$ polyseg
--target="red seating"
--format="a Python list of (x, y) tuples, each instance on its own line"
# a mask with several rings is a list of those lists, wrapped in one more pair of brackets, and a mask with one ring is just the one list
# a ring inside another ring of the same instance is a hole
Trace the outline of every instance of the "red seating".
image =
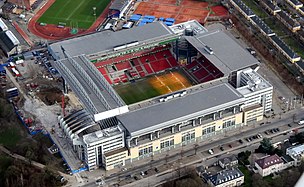
[(164, 50), (166, 51), (161, 51), (160, 53), (164, 56), (165, 54), (167, 58), (172, 56), (171, 52), (168, 50)]
[(148, 55), (141, 57), (140, 56), (140, 60), (142, 64), (147, 63), (146, 59), (147, 60), (149, 61), (147, 62), (151, 62), (156, 60), (155, 56), (152, 54), (153, 55)]
[(113, 81), (115, 84), (120, 83), (120, 79), (118, 78), (114, 79)]
[(167, 59), (172, 67), (177, 67), (179, 65), (173, 56), (171, 57), (170, 57)]
[(131, 68), (131, 66), (129, 62), (128, 61), (124, 61), (126, 62), (123, 62), (115, 64), (116, 67), (118, 71), (127, 69)]
[(186, 65), (186, 68), (189, 70), (195, 66), (199, 64), (198, 63), (196, 60), (191, 63)]
[(139, 72), (143, 71), (142, 67), (140, 66), (136, 66), (137, 71)]
[(114, 62), (110, 59), (108, 60), (102, 61), (94, 63), (95, 66), (97, 67), (107, 65), (112, 63)]
[(209, 74), (204, 68), (201, 68), (200, 70), (193, 73), (194, 76), (199, 80), (203, 79), (205, 77)]
[(171, 68), (170, 64), (168, 63), (166, 59), (162, 59), (162, 60), (155, 61), (150, 63), (152, 68), (153, 68), (154, 72), (157, 72), (165, 70), (169, 68)]
[(143, 72), (139, 72), (139, 73), (141, 77), (145, 77), (145, 73)]
[(132, 59), (132, 61), (133, 61), (135, 66), (141, 65), (140, 64), (139, 59)]
[(144, 68), (145, 68), (148, 74), (150, 74), (154, 73), (150, 66), (150, 64), (146, 64), (148, 63), (144, 64)]
[(108, 74), (107, 73), (105, 68), (103, 67), (99, 67), (98, 70), (104, 75)]
[(112, 84), (112, 82), (108, 75), (106, 74), (103, 75), (105, 79), (110, 83), (108, 84)]
[(200, 81), (203, 82), (207, 82), (214, 79), (214, 78), (211, 74), (209, 75), (202, 80)]

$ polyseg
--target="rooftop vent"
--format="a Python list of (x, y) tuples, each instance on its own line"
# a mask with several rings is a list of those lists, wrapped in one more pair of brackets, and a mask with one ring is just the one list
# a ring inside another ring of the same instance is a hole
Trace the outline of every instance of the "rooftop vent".
[(204, 49), (205, 49), (205, 51), (211, 55), (214, 54), (213, 49), (210, 47), (206, 45)]

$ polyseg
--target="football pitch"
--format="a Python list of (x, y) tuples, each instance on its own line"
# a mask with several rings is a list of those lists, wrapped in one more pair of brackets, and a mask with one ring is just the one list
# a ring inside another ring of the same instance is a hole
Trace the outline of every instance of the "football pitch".
[[(110, 0), (56, 0), (43, 14), (38, 20), (39, 23), (53, 24), (58, 25), (58, 24), (76, 28), (88, 29), (95, 21), (104, 10), (110, 2)], [(94, 6), (96, 8), (94, 11)]]
[(180, 90), (184, 89), (191, 86), (191, 84), (189, 80), (183, 75), (179, 72), (175, 71), (176, 72), (170, 72), (160, 75), (154, 75), (137, 81), (133, 83), (126, 84), (114, 86), (114, 88), (116, 91), (121, 97), (125, 102), (126, 104), (130, 104), (145, 100), (150, 98)]

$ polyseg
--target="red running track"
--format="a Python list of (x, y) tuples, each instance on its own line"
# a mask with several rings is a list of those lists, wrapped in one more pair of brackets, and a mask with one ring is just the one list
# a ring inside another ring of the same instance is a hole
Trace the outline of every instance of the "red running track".
[(107, 17), (107, 13), (110, 5), (112, 4), (110, 2), (103, 12), (97, 19), (90, 28), (86, 30), (84, 29), (79, 29), (77, 34), (74, 35), (70, 33), (70, 28), (68, 27), (62, 28), (58, 28), (57, 25), (49, 24), (45, 26), (41, 26), (37, 21), (43, 14), (55, 1), (56, 0), (49, 0), (32, 18), (29, 23), (28, 26), (29, 31), (35, 35), (42, 38), (49, 40), (58, 40), (62, 39), (76, 36), (91, 33), (95, 31), (98, 27), (105, 19)]

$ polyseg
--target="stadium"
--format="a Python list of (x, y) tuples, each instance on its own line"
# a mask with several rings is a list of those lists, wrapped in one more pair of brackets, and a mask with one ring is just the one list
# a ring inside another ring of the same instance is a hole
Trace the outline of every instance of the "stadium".
[(59, 72), (64, 80), (64, 93), (68, 92), (69, 88), (74, 92), (84, 107), (66, 116), (57, 117), (61, 126), (71, 143), (80, 160), (85, 161), (90, 171), (103, 166), (107, 170), (126, 165), (141, 159), (192, 143), (205, 140), (211, 136), (251, 124), (263, 119), (263, 115), (271, 110), (273, 87), (262, 77), (257, 72), (260, 63), (221, 29), (209, 31), (196, 21), (189, 21), (168, 27), (163, 22), (155, 22), (143, 26), (117, 32), (105, 31), (69, 39), (50, 44), (48, 48), (55, 61), (53, 65)]

